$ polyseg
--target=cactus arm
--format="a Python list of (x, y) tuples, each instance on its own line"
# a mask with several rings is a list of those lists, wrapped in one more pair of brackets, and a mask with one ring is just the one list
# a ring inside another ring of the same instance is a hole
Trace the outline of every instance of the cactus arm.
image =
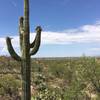
[(19, 24), (19, 32), (22, 33), (23, 29), (23, 24), (24, 18), (22, 17), (20, 17)]
[(9, 52), (12, 57), (13, 58), (18, 61), (21, 61), (21, 59), (14, 50), (12, 45), (11, 42), (11, 38), (7, 37), (6, 40), (7, 44), (7, 48)]
[(23, 38), (24, 29), (23, 24), (24, 18), (22, 17), (20, 17), (19, 24), (19, 30), (20, 42), (20, 48), (22, 52), (22, 50)]
[(30, 44), (30, 48), (33, 48), (37, 39), (38, 37), (39, 39), (39, 33), (40, 35), (42, 30), (40, 26), (37, 26), (36, 31), (37, 33), (34, 41)]
[(35, 44), (36, 39), (37, 41), (38, 35), (37, 33), (36, 36), (34, 40), (30, 45), (30, 48), (33, 48)]
[[(39, 25), (36, 29), (36, 32), (37, 34), (35, 39), (31, 45), (32, 46), (33, 46), (32, 51), (31, 49), (30, 55), (34, 55), (38, 50), (40, 46), (41, 40), (41, 32), (42, 30), (40, 26)], [(33, 45), (33, 44), (34, 44), (35, 45)]]
[[(35, 39), (30, 45), (30, 48), (33, 48), (34, 47), (36, 38)], [(37, 37), (37, 36), (36, 35), (36, 37)]]

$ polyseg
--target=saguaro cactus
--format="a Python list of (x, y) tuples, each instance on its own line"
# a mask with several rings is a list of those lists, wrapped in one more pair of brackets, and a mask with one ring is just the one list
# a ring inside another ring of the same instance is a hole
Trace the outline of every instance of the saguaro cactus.
[(35, 39), (31, 44), (30, 41), (30, 33), (29, 18), (29, 0), (24, 0), (24, 17), (20, 17), (19, 24), (19, 28), (20, 44), (21, 56), (18, 55), (13, 48), (11, 41), (11, 38), (8, 37), (6, 38), (7, 46), (9, 52), (12, 57), (13, 58), (18, 61), (21, 62), (21, 66), (22, 82), (22, 100), (31, 100), (31, 89), (30, 91), (31, 77), (30, 79), (31, 75), (31, 56), (37, 53), (38, 50), (40, 45), (41, 37), (41, 32), (42, 30), (40, 26), (37, 26), (36, 31), (37, 34), (36, 35)]

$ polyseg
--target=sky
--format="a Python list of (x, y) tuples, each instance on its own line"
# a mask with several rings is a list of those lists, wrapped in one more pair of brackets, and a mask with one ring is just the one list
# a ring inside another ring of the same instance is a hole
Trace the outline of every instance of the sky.
[[(30, 0), (30, 31), (31, 39), (30, 37), (31, 42), (33, 41), (36, 34), (35, 31), (36, 26), (40, 25), (43, 29), (41, 38), (42, 38), (40, 49), (34, 57), (66, 57), (81, 56), (84, 54), (87, 56), (100, 56), (100, 0)], [(0, 0), (0, 55), (9, 55), (6, 45), (5, 38), (8, 36), (13, 38), (12, 40), (13, 46), (17, 53), (20, 55), (19, 46), (19, 35), (18, 30), (19, 20), (20, 16), (23, 16), (23, 4), (24, 0)]]

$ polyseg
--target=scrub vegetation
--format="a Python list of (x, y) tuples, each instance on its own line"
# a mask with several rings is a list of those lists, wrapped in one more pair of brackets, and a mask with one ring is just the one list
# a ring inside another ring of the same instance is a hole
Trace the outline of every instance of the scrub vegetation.
[[(100, 59), (98, 58), (87, 57), (83, 56), (85, 57), (75, 58), (44, 58), (33, 58), (31, 64), (31, 100), (99, 100), (100, 98)], [(0, 56), (0, 100), (21, 100), (22, 90), (20, 66), (21, 66), (19, 62), (16, 61), (9, 57)]]

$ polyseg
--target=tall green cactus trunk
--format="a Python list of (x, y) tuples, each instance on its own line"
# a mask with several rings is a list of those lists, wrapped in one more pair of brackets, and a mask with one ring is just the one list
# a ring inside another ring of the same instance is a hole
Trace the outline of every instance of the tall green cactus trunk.
[(21, 50), (22, 54), (22, 63), (21, 61), (22, 65), (22, 69), (23, 69), (22, 75), (23, 73), (22, 78), (22, 89), (23, 91), (22, 96), (22, 100), (30, 100), (31, 96), (30, 85), (31, 82), (29, 81), (31, 80), (30, 77), (30, 71), (31, 73), (30, 68), (30, 58), (29, 51), (30, 53), (29, 40), (29, 30), (30, 32), (29, 27), (29, 0), (25, 0), (24, 3), (24, 20), (23, 25), (24, 31), (22, 44), (23, 48), (22, 46), (22, 52)]
[(29, 19), (29, 0), (24, 0), (24, 17), (22, 17), (20, 18), (19, 27), (20, 43), (21, 57), (15, 52), (11, 43), (11, 38), (7, 37), (6, 39), (7, 45), (8, 50), (11, 56), (16, 60), (21, 62), (21, 67), (22, 83), (22, 100), (31, 100), (31, 91), (30, 87), (31, 83), (31, 61), (30, 57), (35, 54), (36, 54), (39, 48), (41, 40), (41, 32), (42, 30), (40, 26), (37, 26), (36, 31), (37, 34), (36, 35), (35, 39), (31, 44), (30, 41), (30, 34)]

